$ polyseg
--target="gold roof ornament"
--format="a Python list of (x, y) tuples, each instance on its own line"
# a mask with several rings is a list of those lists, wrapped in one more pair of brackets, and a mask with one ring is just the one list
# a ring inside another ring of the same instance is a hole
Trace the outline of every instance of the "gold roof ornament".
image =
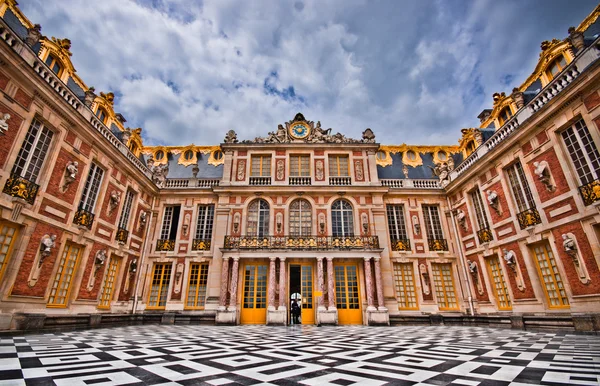
[[(207, 163), (213, 166), (217, 166), (224, 163), (224, 157), (219, 145), (213, 146), (199, 146), (192, 144), (185, 146), (145, 146), (142, 150), (142, 154), (149, 155), (153, 157), (156, 164), (164, 164), (168, 163), (168, 154), (179, 155), (178, 164), (182, 165), (186, 167), (197, 164), (198, 160), (197, 153), (210, 154)], [(162, 156), (157, 153), (162, 152)], [(220, 152), (217, 155), (216, 152)]]
[(550, 41), (543, 41), (541, 44), (542, 51), (540, 53), (538, 62), (533, 72), (519, 88), (519, 91), (524, 91), (533, 83), (540, 78), (550, 64), (557, 58), (563, 55), (567, 64), (573, 60), (574, 56), (572, 50), (572, 46), (568, 39), (563, 40), (553, 39)]
[(480, 129), (476, 128), (464, 128), (461, 130), (462, 136), (460, 140), (459, 138), (459, 142), (460, 152), (466, 149), (468, 144), (472, 141), (475, 143), (475, 147), (479, 147), (483, 142), (483, 136)]
[[(394, 164), (390, 154), (402, 153), (402, 164), (414, 167), (422, 165), (422, 159), (420, 155), (429, 153), (433, 154), (434, 162), (445, 162), (440, 159), (444, 156), (441, 153), (445, 154), (449, 158), (453, 154), (461, 152), (459, 146), (427, 145), (412, 145), (402, 144), (400, 145), (380, 145), (377, 153), (376, 160), (377, 165), (384, 167)], [(384, 152), (385, 156), (379, 153)]]

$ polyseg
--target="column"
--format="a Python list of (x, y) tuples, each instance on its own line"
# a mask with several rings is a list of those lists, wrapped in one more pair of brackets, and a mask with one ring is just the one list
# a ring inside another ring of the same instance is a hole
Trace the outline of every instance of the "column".
[[(324, 284), (323, 261), (324, 257), (317, 257), (317, 291), (321, 292), (321, 294), (323, 293), (324, 289)], [(317, 305), (318, 309), (323, 309), (324, 307), (323, 296), (322, 294), (321, 296), (317, 297)]]
[(374, 257), (375, 267), (375, 281), (377, 294), (378, 304), (378, 309), (381, 311), (385, 311), (387, 310), (384, 304), (383, 290), (383, 286), (381, 272), (380, 257)]
[(222, 256), (222, 261), (221, 284), (220, 288), (219, 309), (221, 310), (225, 310), (226, 306), (227, 293), (228, 289), (229, 269), (229, 257)]
[(276, 257), (270, 257), (270, 264), (269, 279), (268, 310), (275, 310), (275, 301), (276, 279)]
[(284, 312), (287, 308), (287, 299), (285, 286), (286, 284), (285, 261), (285, 258), (280, 258), (280, 269), (279, 296), (279, 310), (284, 310)]
[(233, 260), (231, 277), (230, 292), (230, 300), (229, 311), (235, 311), (237, 304), (237, 289), (238, 285), (239, 257), (234, 257)]
[(368, 305), (367, 310), (372, 311), (376, 309), (374, 305), (373, 287), (370, 257), (364, 257), (365, 282), (366, 287), (367, 301)]
[(335, 295), (334, 274), (333, 261), (333, 257), (327, 257), (327, 262), (328, 284), (328, 295), (329, 301), (328, 310), (336, 310)]

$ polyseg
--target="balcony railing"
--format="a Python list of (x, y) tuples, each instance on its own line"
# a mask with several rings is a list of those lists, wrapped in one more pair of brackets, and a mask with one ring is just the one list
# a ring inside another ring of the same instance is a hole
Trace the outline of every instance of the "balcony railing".
[(117, 231), (115, 239), (118, 243), (123, 244), (125, 244), (127, 241), (129, 235), (129, 231), (125, 229), (119, 227)]
[(311, 185), (311, 177), (301, 177), (295, 176), (297, 177), (289, 177), (289, 185), (300, 186), (307, 186)]
[(598, 179), (593, 181), (579, 187), (579, 191), (586, 206), (593, 204), (595, 202), (600, 200), (600, 180)]
[(347, 236), (343, 237), (327, 236), (265, 236), (261, 237), (253, 236), (225, 236), (224, 245), (223, 249), (233, 250), (242, 249), (248, 250), (263, 249), (281, 249), (304, 250), (364, 250), (379, 249), (379, 240), (377, 236)]
[(157, 239), (156, 251), (174, 251), (175, 247), (175, 239)]
[(264, 186), (271, 185), (271, 177), (251, 177), (253, 176), (249, 177), (249, 185), (258, 186)]
[(381, 179), (381, 185), (386, 186), (392, 188), (404, 188), (408, 189), (412, 188), (423, 189), (442, 189), (439, 180), (435, 179)]
[(541, 218), (536, 208), (531, 208), (517, 214), (517, 218), (521, 229), (524, 229), (541, 223)]
[(445, 239), (428, 239), (428, 244), (430, 252), (431, 251), (448, 251), (448, 247), (447, 240)]
[(209, 251), (211, 248), (211, 239), (194, 239), (192, 245), (192, 250), (195, 251)]
[(351, 184), (351, 177), (347, 176), (349, 177), (329, 177), (329, 185), (334, 186), (350, 186)]
[(411, 251), (411, 248), (410, 239), (392, 239), (391, 242), (391, 250), (394, 251)]
[(477, 231), (477, 234), (480, 244), (487, 243), (491, 241), (493, 241), (493, 235), (492, 231), (488, 228), (484, 228)]
[(11, 174), (7, 180), (3, 190), (3, 192), (13, 197), (17, 197), (23, 199), (28, 203), (33, 205), (39, 189), (39, 185), (20, 176), (15, 174)]
[(90, 230), (94, 221), (95, 215), (91, 212), (81, 208), (79, 208), (76, 212), (75, 214), (73, 223), (77, 225), (82, 226)]
[(165, 188), (211, 188), (219, 185), (220, 181), (219, 179), (202, 179), (186, 178), (181, 179), (166, 179)]

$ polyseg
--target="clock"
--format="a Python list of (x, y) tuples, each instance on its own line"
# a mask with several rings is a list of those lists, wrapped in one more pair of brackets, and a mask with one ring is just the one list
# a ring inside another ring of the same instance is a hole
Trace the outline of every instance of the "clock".
[(290, 127), (290, 134), (293, 138), (298, 139), (302, 139), (306, 138), (309, 134), (309, 128), (307, 125), (300, 123), (293, 123)]

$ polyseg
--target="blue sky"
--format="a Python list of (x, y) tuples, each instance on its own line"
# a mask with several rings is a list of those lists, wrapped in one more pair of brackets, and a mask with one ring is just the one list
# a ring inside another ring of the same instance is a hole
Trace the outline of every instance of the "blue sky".
[(301, 111), (308, 120), (321, 121), (322, 126), (355, 138), (368, 126), (374, 131), (379, 142), (387, 144), (457, 144), (461, 128), (478, 126), (477, 114), (491, 106), (493, 92), (509, 92), (528, 77), (538, 60), (541, 41), (566, 37), (568, 26), (576, 26), (596, 6), (596, 1), (520, 1), (516, 0), (438, 1), (297, 0), (283, 1), (104, 0), (100, 1), (60, 0), (20, 0), (20, 7), (33, 23), (41, 23), (43, 35), (71, 39), (72, 60), (80, 77), (97, 90), (116, 94), (115, 110), (125, 116), (130, 127), (142, 127), (145, 145), (210, 145), (220, 143), (229, 129), (235, 129), (241, 140), (265, 135)]

